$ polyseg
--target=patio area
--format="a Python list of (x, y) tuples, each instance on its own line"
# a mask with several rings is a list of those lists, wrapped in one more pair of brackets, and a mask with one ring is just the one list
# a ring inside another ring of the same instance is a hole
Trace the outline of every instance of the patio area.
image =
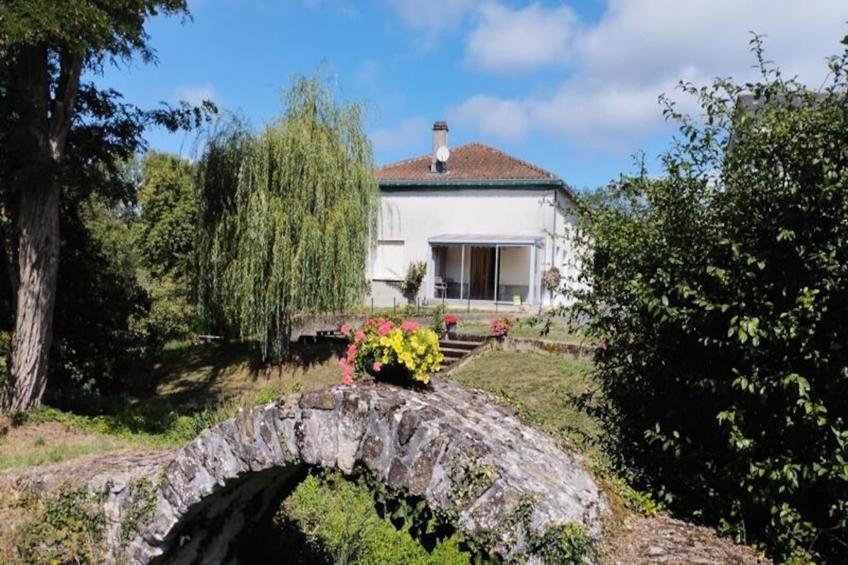
[(519, 306), (536, 304), (540, 295), (537, 262), (539, 255), (537, 251), (543, 238), (535, 236), (452, 236), (446, 235), (430, 239), (432, 265), (430, 271), (432, 275), (429, 295), (433, 300), (482, 302)]

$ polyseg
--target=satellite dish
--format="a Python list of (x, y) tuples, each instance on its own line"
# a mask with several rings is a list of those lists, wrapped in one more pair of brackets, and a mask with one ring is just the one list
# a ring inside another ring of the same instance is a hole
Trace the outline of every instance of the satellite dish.
[(437, 161), (444, 163), (449, 159), (450, 153), (449, 149), (445, 146), (442, 146), (437, 149), (436, 153), (436, 157)]

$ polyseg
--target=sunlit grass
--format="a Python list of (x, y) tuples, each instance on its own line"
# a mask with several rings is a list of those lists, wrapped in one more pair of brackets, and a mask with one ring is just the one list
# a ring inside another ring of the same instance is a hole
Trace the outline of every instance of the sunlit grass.
[[(514, 337), (533, 339), (541, 339), (579, 345), (590, 345), (591, 341), (584, 335), (564, 323), (556, 322), (552, 324), (547, 334), (541, 335), (541, 326), (535, 325), (523, 321), (509, 334)], [(461, 334), (484, 336), (490, 335), (490, 328), (488, 323), (484, 321), (463, 321), (461, 317), (457, 331)]]
[(577, 405), (581, 396), (591, 389), (591, 361), (581, 358), (568, 358), (550, 353), (493, 351), (482, 355), (458, 371), (453, 378), (461, 384), (488, 391), (515, 408), (520, 418), (526, 423), (550, 432), (571, 446), (585, 452), (595, 453), (594, 443), (599, 433), (599, 426), (593, 418)]

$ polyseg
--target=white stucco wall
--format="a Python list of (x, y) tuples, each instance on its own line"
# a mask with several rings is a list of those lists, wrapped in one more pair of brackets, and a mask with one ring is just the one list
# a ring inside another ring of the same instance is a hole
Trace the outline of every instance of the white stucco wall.
[[(562, 191), (549, 188), (507, 188), (411, 189), (382, 190), (378, 237), (373, 251), (369, 273), (372, 279), (372, 287), (382, 287), (385, 281), (401, 279), (411, 261), (427, 261), (429, 266), (422, 294), (430, 299), (433, 295), (433, 268), (429, 238), (449, 234), (505, 236), (538, 236), (543, 244), (536, 249), (536, 303), (550, 304), (550, 293), (541, 289), (541, 273), (553, 263), (562, 270), (567, 268), (567, 260), (572, 254), (567, 243), (550, 236), (552, 232), (561, 236), (569, 232), (575, 220), (552, 204), (568, 206), (568, 201)], [(526, 275), (519, 278), (519, 274), (506, 267), (505, 275), (519, 283), (526, 282)], [(385, 293), (374, 290), (374, 302), (379, 304)], [(458, 261), (459, 257), (448, 256), (449, 262)], [(470, 260), (466, 252), (466, 263)]]

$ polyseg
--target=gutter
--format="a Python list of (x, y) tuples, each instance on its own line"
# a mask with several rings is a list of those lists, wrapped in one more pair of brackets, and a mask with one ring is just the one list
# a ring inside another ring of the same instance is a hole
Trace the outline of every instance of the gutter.
[(551, 187), (561, 189), (576, 204), (576, 198), (570, 187), (560, 179), (449, 179), (417, 180), (395, 179), (379, 180), (379, 186), (381, 190), (388, 189), (417, 188), (455, 190), (463, 188), (484, 187), (490, 187), (524, 189), (543, 188)]

